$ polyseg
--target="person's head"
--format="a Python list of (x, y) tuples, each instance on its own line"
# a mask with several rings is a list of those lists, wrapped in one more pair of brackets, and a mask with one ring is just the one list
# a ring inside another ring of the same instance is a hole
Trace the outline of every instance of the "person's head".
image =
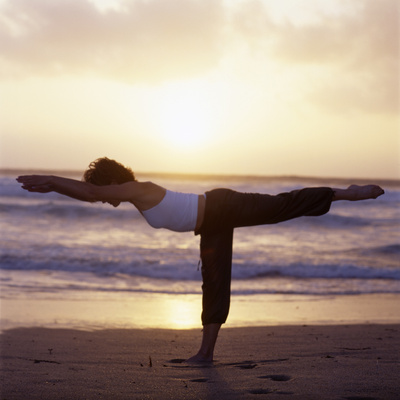
[(136, 181), (133, 171), (129, 168), (114, 160), (112, 160), (106, 157), (103, 157), (91, 162), (87, 170), (84, 172), (83, 179), (86, 182), (94, 184), (98, 186), (102, 186), (114, 184), (120, 184), (132, 181)]

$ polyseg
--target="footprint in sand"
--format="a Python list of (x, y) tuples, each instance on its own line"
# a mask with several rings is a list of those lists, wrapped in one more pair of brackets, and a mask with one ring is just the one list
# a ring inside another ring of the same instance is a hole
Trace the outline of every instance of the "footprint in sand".
[(234, 366), (237, 368), (244, 369), (252, 369), (256, 367), (258, 365), (256, 364), (244, 364), (242, 365), (238, 365)]
[[(254, 389), (248, 392), (251, 394), (270, 394), (272, 393), (284, 395), (293, 395), (293, 392), (287, 392), (274, 389), (273, 390), (269, 389)], [(260, 376), (257, 378), (262, 379), (269, 379), (273, 381), (284, 382), (288, 381), (292, 379), (290, 376), (281, 374), (277, 374), (273, 375), (270, 375)]]
[(269, 379), (273, 381), (280, 381), (282, 382), (291, 380), (291, 377), (287, 375), (267, 375), (265, 376), (260, 376), (257, 378), (262, 379)]
[(250, 390), (249, 393), (252, 394), (268, 394), (273, 393), (273, 390), (265, 389), (253, 389), (255, 390)]
[(255, 395), (262, 394), (273, 394), (271, 393), (282, 395), (292, 395), (295, 393), (291, 392), (286, 392), (277, 390), (265, 389), (254, 389), (249, 391), (250, 394), (257, 394)]
[(183, 359), (172, 359), (168, 361), (171, 363), (179, 363), (177, 364), (182, 363), (183, 363), (187, 360)]
[(211, 363), (186, 363), (186, 359), (172, 359), (167, 362), (170, 364), (176, 364), (174, 365), (163, 364), (163, 367), (168, 368), (190, 369), (196, 368), (199, 369), (209, 368), (213, 368), (215, 366)]
[(377, 398), (373, 397), (357, 396), (352, 396), (348, 397), (344, 397), (343, 399), (348, 400), (378, 400)]

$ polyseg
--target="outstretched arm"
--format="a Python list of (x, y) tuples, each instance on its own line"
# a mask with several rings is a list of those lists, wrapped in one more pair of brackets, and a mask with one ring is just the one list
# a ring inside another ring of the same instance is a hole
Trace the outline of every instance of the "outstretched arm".
[(356, 201), (370, 199), (375, 199), (380, 196), (384, 194), (384, 190), (380, 187), (376, 185), (366, 185), (364, 186), (352, 185), (345, 189), (333, 189), (334, 193), (333, 201), (341, 200)]
[(24, 176), (18, 176), (17, 181), (22, 184), (22, 188), (30, 192), (46, 193), (51, 192), (56, 192), (79, 200), (91, 202), (96, 201), (96, 200), (91, 192), (90, 184), (71, 179), (56, 176), (40, 175), (28, 175)]
[(97, 186), (89, 183), (67, 178), (57, 176), (39, 175), (27, 175), (18, 177), (16, 180), (22, 184), (22, 188), (31, 192), (46, 193), (53, 191), (69, 197), (83, 201), (91, 202), (102, 201), (112, 201), (116, 200), (121, 201), (132, 201), (137, 193), (137, 187), (133, 184), (136, 182), (129, 182), (124, 184), (118, 185)]

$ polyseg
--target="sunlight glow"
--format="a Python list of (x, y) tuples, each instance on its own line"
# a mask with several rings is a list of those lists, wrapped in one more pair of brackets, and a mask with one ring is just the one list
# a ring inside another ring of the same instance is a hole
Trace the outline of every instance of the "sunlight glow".
[(211, 86), (196, 80), (189, 81), (178, 81), (167, 83), (155, 89), (154, 96), (154, 118), (153, 123), (157, 132), (168, 145), (175, 148), (186, 149), (193, 149), (207, 145), (217, 128), (222, 115), (218, 115), (218, 108), (216, 104), (216, 96), (220, 95), (210, 90)]
[(123, 6), (119, 0), (87, 0), (94, 5), (102, 12), (106, 12), (110, 10), (119, 11), (123, 9)]
[(5, 168), (58, 169), (85, 169), (89, 161), (104, 156), (116, 159), (140, 172), (173, 172), (222, 174), (331, 176), (399, 179), (399, 124), (398, 29), (397, 0), (371, 1), (312, 0), (300, 2), (292, 0), (225, 0), (221, 2), (206, 1), (118, 0), (63, 1), (55, 8), (48, 0), (20, 1), (0, 0), (0, 167)]
[(199, 322), (200, 308), (200, 302), (197, 301), (196, 297), (194, 302), (192, 296), (186, 296), (181, 299), (177, 298), (165, 304), (169, 307), (166, 310), (166, 318), (168, 319), (170, 328), (175, 329), (189, 329), (198, 326)]

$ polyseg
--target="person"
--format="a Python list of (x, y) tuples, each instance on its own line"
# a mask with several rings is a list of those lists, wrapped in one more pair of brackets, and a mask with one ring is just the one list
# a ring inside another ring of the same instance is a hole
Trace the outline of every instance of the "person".
[(305, 188), (275, 195), (255, 193), (243, 193), (228, 189), (220, 188), (211, 190), (203, 194), (173, 192), (152, 182), (139, 182), (131, 169), (113, 160), (104, 157), (96, 160), (90, 164), (81, 181), (57, 176), (33, 175), (20, 176), (16, 179), (26, 191), (41, 193), (56, 192), (83, 201), (108, 203), (117, 208), (121, 202), (128, 202), (135, 206), (153, 228), (164, 228), (179, 232), (193, 231), (195, 235), (200, 235), (200, 251), (202, 280), (202, 315), (203, 335), (199, 351), (186, 361), (191, 362), (212, 362), (216, 342), (220, 328), (225, 322), (229, 313), (232, 257), (233, 230), (240, 227), (277, 223), (302, 216), (319, 216), (328, 212), (332, 202), (341, 200), (356, 201), (367, 199), (374, 199), (385, 193), (378, 185), (357, 186), (352, 185), (345, 189), (325, 187)]

